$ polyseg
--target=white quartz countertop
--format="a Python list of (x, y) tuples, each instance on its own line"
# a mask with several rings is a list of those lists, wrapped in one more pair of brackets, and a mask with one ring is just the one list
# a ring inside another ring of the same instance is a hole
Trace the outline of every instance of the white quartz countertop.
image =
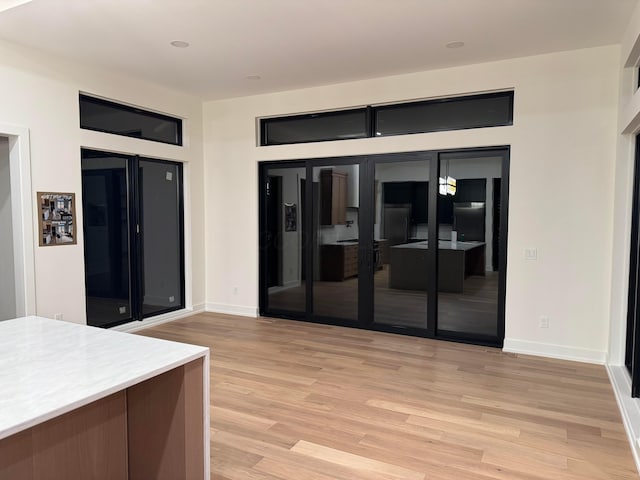
[(201, 357), (208, 357), (209, 348), (134, 335), (32, 316), (0, 322), (0, 439), (4, 438), (187, 363)]
[[(445, 250), (452, 250), (465, 251), (485, 245), (485, 242), (467, 242), (459, 241), (455, 242), (439, 240), (438, 245), (438, 249)], [(428, 249), (428, 240), (419, 242), (404, 244), (396, 245), (389, 248), (397, 249)]]

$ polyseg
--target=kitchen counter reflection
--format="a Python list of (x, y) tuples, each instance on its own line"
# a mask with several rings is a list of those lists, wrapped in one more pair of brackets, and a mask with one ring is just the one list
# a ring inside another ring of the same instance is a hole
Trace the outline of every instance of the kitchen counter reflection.
[[(438, 292), (464, 292), (464, 279), (472, 275), (486, 275), (485, 242), (454, 242), (443, 240), (438, 242)], [(396, 289), (426, 291), (429, 287), (429, 249), (428, 241), (390, 246), (389, 279), (389, 288)]]
[[(480, 247), (485, 245), (485, 242), (470, 241), (472, 242), (462, 241), (455, 242), (444, 240), (438, 240), (438, 249), (443, 250), (450, 250), (465, 251)], [(421, 241), (412, 243), (402, 244), (391, 246), (392, 249), (402, 248), (413, 249), (428, 249), (429, 241)]]

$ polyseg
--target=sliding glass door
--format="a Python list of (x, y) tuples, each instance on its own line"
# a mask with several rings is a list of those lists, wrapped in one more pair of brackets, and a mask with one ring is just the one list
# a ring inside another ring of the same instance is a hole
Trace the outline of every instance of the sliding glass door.
[(267, 267), (262, 269), (267, 276), (263, 282), (262, 299), (261, 303), (271, 311), (283, 313), (290, 312), (297, 314), (305, 312), (307, 303), (306, 269), (304, 260), (305, 244), (306, 208), (305, 210), (306, 170), (304, 164), (288, 164), (265, 169), (263, 200), (261, 204), (261, 232), (263, 248), (260, 255)]
[(82, 149), (82, 164), (86, 300), (88, 325), (107, 327), (178, 309), (184, 307), (184, 253), (183, 244), (182, 169), (181, 164)]
[(373, 274), (373, 323), (380, 326), (411, 330), (429, 330), (434, 315), (429, 313), (429, 298), (434, 299), (435, 286), (429, 265), (435, 262), (434, 247), (429, 241), (429, 191), (432, 155), (421, 154), (406, 156), (381, 156), (371, 163), (374, 195), (372, 200), (373, 232), (374, 265)]
[(261, 257), (260, 310), (262, 314), (318, 322), (501, 346), (504, 335), (504, 308), (508, 149), (483, 149), (473, 151), (419, 152), (287, 162), (264, 163), (261, 167)]
[(360, 177), (358, 164), (341, 163), (313, 166), (312, 171), (313, 187), (310, 191), (312, 208), (311, 249), (310, 267), (313, 273), (311, 287), (312, 294), (311, 315), (315, 318), (325, 318), (343, 321), (348, 324), (358, 324), (360, 283), (359, 260), (361, 256), (358, 213)]
[(146, 317), (178, 309), (184, 307), (184, 268), (182, 182), (182, 165), (178, 163), (140, 158), (138, 162), (138, 179), (137, 183), (139, 199), (138, 205), (139, 217), (139, 272), (141, 316)]
[(502, 182), (508, 171), (505, 151), (448, 152), (439, 154), (438, 232), (439, 253), (438, 285), (438, 335), (443, 336), (478, 338), (489, 340), (503, 337), (500, 292), (503, 288), (504, 272), (506, 261), (503, 257), (506, 239), (502, 226), (506, 219), (502, 206), (506, 199), (508, 181)]

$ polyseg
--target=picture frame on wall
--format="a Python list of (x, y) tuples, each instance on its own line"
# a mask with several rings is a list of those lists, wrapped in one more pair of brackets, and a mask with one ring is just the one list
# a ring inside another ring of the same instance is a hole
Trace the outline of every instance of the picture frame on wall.
[(77, 243), (76, 232), (75, 197), (75, 193), (47, 192), (37, 192), (37, 201), (39, 212), (39, 246), (73, 245)]
[(284, 203), (285, 211), (285, 232), (293, 232), (297, 231), (297, 208), (296, 204), (292, 203)]

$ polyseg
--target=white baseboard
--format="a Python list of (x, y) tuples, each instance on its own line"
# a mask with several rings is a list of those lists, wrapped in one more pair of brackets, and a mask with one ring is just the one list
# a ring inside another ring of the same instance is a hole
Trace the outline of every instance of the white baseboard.
[(206, 303), (206, 311), (209, 312), (236, 315), (255, 318), (259, 316), (258, 308), (254, 307), (249, 307), (237, 305), (224, 304), (212, 303)]
[(640, 472), (640, 400), (631, 397), (631, 380), (625, 366), (607, 365), (606, 367), (624, 425), (638, 471)]
[(141, 321), (136, 321), (110, 328), (113, 330), (131, 333), (137, 331), (186, 317), (190, 316), (196, 313), (204, 311), (204, 304), (198, 304), (199, 309), (196, 310), (195, 305), (193, 309), (183, 309), (147, 318)]
[(606, 359), (606, 352), (602, 351), (593, 350), (549, 344), (505, 338), (503, 348), (504, 352), (517, 353), (554, 358), (558, 359), (598, 364), (604, 364)]
[(200, 303), (198, 304), (194, 304), (192, 308), (192, 312), (195, 314), (196, 313), (205, 312), (206, 310), (206, 304), (204, 303)]

